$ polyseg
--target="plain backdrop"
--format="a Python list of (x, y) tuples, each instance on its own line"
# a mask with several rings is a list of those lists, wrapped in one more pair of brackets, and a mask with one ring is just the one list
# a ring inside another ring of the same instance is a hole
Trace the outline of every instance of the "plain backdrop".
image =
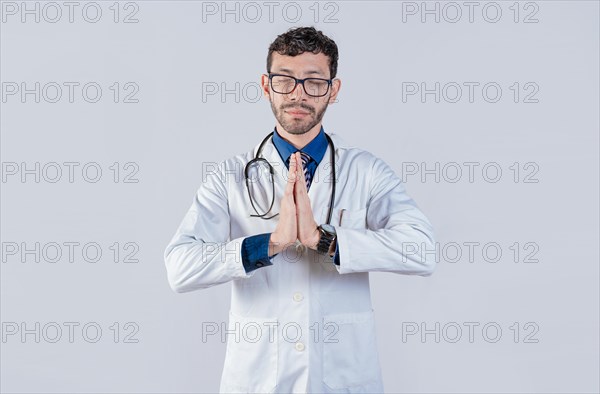
[[(129, 392), (136, 393), (217, 392), (226, 348), (219, 335), (202, 336), (207, 324), (227, 322), (230, 283), (187, 294), (176, 294), (168, 286), (162, 253), (192, 201), (207, 165), (252, 149), (275, 125), (269, 104), (257, 94), (259, 78), (265, 71), (268, 46), (277, 35), (294, 26), (314, 25), (336, 41), (340, 52), (338, 77), (343, 81), (338, 102), (328, 107), (324, 129), (382, 158), (403, 178), (408, 192), (436, 228), (439, 259), (434, 275), (428, 278), (382, 273), (370, 274), (380, 356), (386, 392), (599, 392), (599, 159), (599, 6), (597, 1), (476, 2), (472, 9), (463, 2), (239, 2), (157, 1), (76, 3), (69, 22), (69, 7), (60, 2), (2, 2), (1, 38), (1, 218), (1, 390), (8, 393)], [(92, 102), (98, 85), (102, 96)]]

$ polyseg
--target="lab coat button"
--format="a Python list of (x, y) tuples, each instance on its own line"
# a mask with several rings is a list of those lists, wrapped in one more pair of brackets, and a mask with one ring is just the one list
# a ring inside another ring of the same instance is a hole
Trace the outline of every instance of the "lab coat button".
[(305, 345), (303, 343), (299, 342), (298, 341), (295, 345), (295, 349), (300, 352), (305, 350)]
[(298, 292), (296, 292), (295, 294), (294, 292), (293, 299), (294, 301), (299, 302), (303, 300), (303, 296), (302, 293)]
[(263, 263), (259, 262), (257, 262), (256, 265), (256, 267), (263, 267)]

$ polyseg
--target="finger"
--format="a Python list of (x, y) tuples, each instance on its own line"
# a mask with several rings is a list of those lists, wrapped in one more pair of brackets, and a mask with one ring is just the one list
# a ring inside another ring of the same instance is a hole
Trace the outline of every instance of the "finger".
[(296, 175), (297, 173), (296, 180), (297, 185), (294, 191), (296, 195), (300, 194), (302, 190), (301, 187), (302, 187), (301, 182), (303, 177), (299, 175), (304, 173), (302, 171), (301, 160), (299, 152), (297, 152), (293, 154), (295, 158), (296, 170)]
[(297, 160), (298, 166), (301, 172), (302, 170), (303, 172), (303, 166), (302, 157), (300, 152), (297, 152)]
[(300, 187), (300, 191), (307, 194), (306, 181), (304, 175), (304, 171), (303, 167), (300, 153), (298, 152), (297, 162), (298, 164), (297, 169), (298, 167), (297, 173), (297, 177), (300, 184), (299, 187)]
[(288, 181), (286, 185), (285, 193), (289, 194), (293, 192), (296, 179), (297, 168), (296, 159), (294, 155), (291, 155), (290, 158), (289, 168), (288, 175)]

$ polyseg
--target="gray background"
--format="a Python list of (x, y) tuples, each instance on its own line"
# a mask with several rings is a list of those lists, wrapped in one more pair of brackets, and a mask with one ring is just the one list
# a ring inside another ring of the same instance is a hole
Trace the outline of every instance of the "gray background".
[[(217, 392), (225, 348), (218, 335), (202, 339), (203, 323), (227, 321), (230, 283), (189, 294), (173, 294), (167, 282), (162, 254), (202, 182), (202, 166), (252, 149), (275, 125), (270, 106), (251, 89), (265, 70), (266, 49), (275, 36), (296, 25), (315, 25), (336, 41), (340, 49), (339, 74), (343, 84), (337, 104), (331, 105), (324, 119), (324, 128), (386, 160), (405, 180), (408, 191), (434, 225), (441, 252), (435, 275), (425, 278), (372, 272), (372, 292), (385, 387), (388, 392), (599, 392), (598, 158), (598, 60), (599, 6), (597, 1), (543, 1), (518, 3), (519, 21), (514, 21), (513, 1), (496, 3), (503, 15), (495, 24), (482, 17), (484, 5), (493, 19), (495, 6), (479, 1), (471, 23), (461, 1), (462, 18), (453, 24), (451, 7), (436, 23), (434, 16), (402, 15), (412, 5), (400, 2), (315, 2), (277, 3), (272, 20), (261, 1), (262, 17), (238, 2), (239, 22), (231, 15), (210, 15), (202, 11), (211, 4), (193, 1), (119, 3), (119, 21), (114, 23), (113, 2), (97, 2), (103, 13), (98, 23), (87, 22), (80, 13), (86, 2), (79, 3), (71, 24), (64, 5), (62, 19), (55, 23), (3, 12), (1, 31), (1, 77), (5, 92), (7, 82), (34, 84), (79, 82), (72, 104), (64, 94), (57, 103), (9, 95), (1, 103), (1, 159), (4, 164), (1, 196), (2, 246), (97, 242), (103, 253), (98, 263), (87, 263), (79, 246), (71, 264), (65, 254), (57, 263), (6, 254), (1, 265), (1, 391), (10, 392)], [(402, 82), (436, 84), (479, 82), (471, 103), (465, 89), (459, 102), (415, 96), (402, 100)], [(8, 175), (9, 163), (48, 166), (39, 183), (32, 176)], [(246, 94), (202, 97), (203, 84), (247, 87)], [(63, 177), (53, 184), (50, 163), (78, 162), (72, 183), (63, 164)], [(82, 100), (81, 85), (96, 81), (104, 91), (96, 104)], [(483, 98), (480, 87), (492, 81), (502, 87), (502, 99), (492, 104)], [(103, 169), (102, 178), (94, 184), (82, 178), (81, 167), (91, 161)], [(406, 172), (412, 163), (421, 169), (439, 167), (440, 180)], [(102, 328), (102, 336), (93, 344), (80, 331), (87, 322)], [(123, 263), (124, 243), (136, 242), (138, 263)], [(7, 335), (10, 327), (34, 329), (39, 321), (40, 343), (33, 335)], [(137, 84), (136, 103), (122, 103), (127, 81)], [(122, 182), (129, 161), (138, 164), (137, 183)], [(503, 170), (497, 183), (485, 178), (480, 170), (486, 166)], [(537, 103), (524, 103), (525, 83), (535, 83)], [(406, 335), (410, 326), (436, 331), (441, 335)], [(114, 102), (110, 85), (121, 83), (119, 103)], [(122, 253), (115, 264), (110, 246), (118, 241)], [(482, 252), (483, 245), (498, 245), (502, 255), (494, 264), (495, 248)], [(464, 162), (478, 162), (472, 182)], [(110, 166), (117, 161), (122, 169), (116, 184)], [(71, 344), (65, 322), (77, 323)], [(479, 243), (470, 262), (466, 245)], [(55, 325), (63, 327), (61, 338), (53, 343)], [(444, 10), (445, 2), (427, 2), (428, 7)], [(124, 16), (132, 12), (138, 23), (123, 23)], [(518, 103), (509, 86), (520, 83)], [(121, 334), (115, 344), (113, 323), (119, 324)], [(464, 171), (455, 183), (454, 162)], [(521, 169), (516, 183), (513, 178), (515, 161)], [(129, 344), (123, 337), (139, 327)], [(298, 6), (302, 13), (299, 22), (292, 19)], [(530, 12), (538, 23), (523, 23)], [(524, 263), (530, 251), (538, 262)], [(456, 245), (462, 256), (455, 262)], [(515, 263), (514, 243), (520, 252)], [(468, 325), (475, 327), (470, 341)]]

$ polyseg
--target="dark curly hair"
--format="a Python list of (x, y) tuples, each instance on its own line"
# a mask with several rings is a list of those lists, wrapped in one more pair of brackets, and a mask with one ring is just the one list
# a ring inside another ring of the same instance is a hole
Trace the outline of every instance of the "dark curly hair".
[(296, 56), (306, 52), (311, 52), (315, 54), (322, 53), (329, 57), (330, 79), (335, 78), (337, 72), (338, 54), (338, 49), (336, 43), (331, 39), (313, 27), (300, 27), (293, 28), (278, 36), (270, 45), (267, 60), (267, 71), (270, 72), (272, 61), (272, 53), (276, 52), (281, 55), (292, 56)]

